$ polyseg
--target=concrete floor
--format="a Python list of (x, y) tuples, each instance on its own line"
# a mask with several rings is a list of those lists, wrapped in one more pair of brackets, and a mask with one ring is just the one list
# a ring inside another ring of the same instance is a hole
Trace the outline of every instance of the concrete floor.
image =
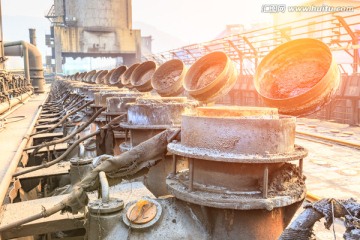
[[(307, 178), (306, 183), (307, 191), (322, 198), (350, 199), (351, 198), (360, 199), (360, 150), (327, 142), (315, 141), (303, 139), (300, 135), (296, 140), (296, 144), (303, 146), (309, 151), (309, 155), (304, 160), (304, 173)], [(321, 135), (343, 141), (347, 141), (360, 144), (360, 127), (356, 127), (338, 123), (321, 121), (316, 119), (298, 119), (297, 130), (308, 133)], [(326, 230), (324, 226), (324, 220), (316, 223), (314, 227), (314, 231), (317, 239), (322, 240), (334, 239), (333, 229)], [(341, 239), (345, 229), (341, 220), (335, 220), (335, 235), (337, 239)], [(298, 214), (303, 210), (299, 209)]]
[[(302, 135), (296, 138), (296, 143), (308, 149), (309, 153), (308, 157), (304, 159), (304, 174), (308, 177), (306, 182), (309, 193), (310, 192), (321, 197), (332, 197), (342, 199), (347, 199), (351, 197), (356, 198), (360, 198), (360, 189), (359, 185), (360, 179), (360, 149), (343, 146), (330, 142), (316, 141), (304, 139)], [(341, 124), (330, 122), (321, 121), (314, 119), (298, 119), (297, 131), (317, 134), (343, 141), (360, 144), (360, 127), (351, 127), (346, 124)]]

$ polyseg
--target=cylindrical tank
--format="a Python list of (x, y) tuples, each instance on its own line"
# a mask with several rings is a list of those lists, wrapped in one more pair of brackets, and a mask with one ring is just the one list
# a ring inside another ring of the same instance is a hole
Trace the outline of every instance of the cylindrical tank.
[[(170, 194), (186, 202), (202, 206), (204, 215), (208, 217), (210, 229), (211, 239), (218, 239), (222, 236), (228, 236), (228, 239), (277, 239), (303, 200), (306, 192), (304, 177), (301, 168), (303, 159), (308, 154), (304, 148), (294, 145), (296, 124), (294, 117), (279, 116), (276, 109), (270, 108), (217, 106), (213, 107), (200, 107), (194, 112), (182, 115), (181, 136), (181, 142), (168, 143), (167, 148), (169, 152), (189, 159), (189, 170), (181, 171), (169, 176), (166, 181)], [(225, 226), (229, 224), (233, 225), (230, 229)], [(291, 161), (298, 161), (294, 165)]]
[[(193, 101), (189, 101), (184, 97), (168, 97), (158, 98), (145, 97), (143, 98), (138, 98), (135, 103), (128, 103), (128, 121), (120, 123), (121, 127), (130, 131), (130, 138), (129, 142), (125, 142), (120, 145), (121, 151), (126, 151), (140, 144), (168, 128), (175, 127), (179, 127), (181, 123), (181, 118), (182, 114), (190, 112), (196, 107), (198, 103)], [(144, 185), (156, 196), (161, 196), (169, 194), (165, 183), (166, 176), (173, 170), (173, 157), (169, 155), (166, 155), (164, 160), (159, 161), (156, 165), (150, 168), (148, 172), (144, 177)], [(187, 168), (187, 160), (178, 157), (177, 162), (177, 169), (182, 170)]]
[(255, 88), (264, 101), (267, 106), (278, 108), (280, 113), (295, 116), (308, 115), (318, 110), (332, 98), (338, 87), (340, 82), (340, 73), (337, 65), (328, 46), (322, 42), (315, 39), (306, 38), (291, 41), (283, 44), (271, 51), (261, 62), (257, 69), (254, 80)]
[(101, 239), (103, 240), (121, 239), (121, 236), (117, 236), (115, 239), (110, 233), (121, 223), (122, 215), (122, 209), (124, 208), (124, 204), (122, 200), (118, 199), (112, 199), (108, 202), (102, 202), (102, 199), (99, 199), (90, 203), (89, 203), (88, 207), (89, 211), (88, 221), (88, 240), (96, 240)]
[(77, 158), (75, 158), (70, 159), (71, 166), (70, 164), (70, 175), (71, 183), (73, 186), (80, 181), (93, 169), (92, 162), (92, 158), (84, 158), (84, 159), (75, 157)]

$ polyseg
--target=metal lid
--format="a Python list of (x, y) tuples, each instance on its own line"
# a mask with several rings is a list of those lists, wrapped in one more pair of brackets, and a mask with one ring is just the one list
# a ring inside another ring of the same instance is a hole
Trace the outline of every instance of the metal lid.
[[(135, 229), (143, 229), (148, 228), (152, 226), (160, 219), (162, 212), (162, 207), (158, 202), (153, 199), (148, 198), (144, 198), (137, 201), (134, 201), (127, 204), (125, 210), (123, 214), (123, 222), (129, 227)], [(133, 220), (129, 219), (133, 218)]]
[(76, 166), (77, 165), (85, 165), (90, 164), (92, 163), (92, 159), (90, 158), (84, 158), (86, 159), (80, 158), (71, 158), (70, 161), (71, 164)]
[(107, 214), (120, 211), (121, 210), (124, 208), (124, 204), (123, 200), (115, 198), (111, 198), (109, 202), (106, 203), (102, 202), (102, 199), (98, 199), (88, 204), (88, 208), (90, 213), (99, 214)]

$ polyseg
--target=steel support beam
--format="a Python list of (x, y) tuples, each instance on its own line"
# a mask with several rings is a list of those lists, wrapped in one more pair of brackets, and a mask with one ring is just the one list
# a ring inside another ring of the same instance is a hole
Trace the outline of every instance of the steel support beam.
[(243, 75), (243, 55), (244, 55), (242, 51), (238, 49), (234, 43), (230, 40), (228, 40), (229, 45), (235, 50), (239, 57), (240, 69), (240, 75)]
[[(344, 28), (352, 40), (352, 44), (354, 45), (358, 44), (359, 40), (359, 39), (356, 33), (355, 34), (342, 16), (335, 16), (336, 18), (339, 22)], [(354, 53), (353, 54), (353, 72), (356, 73), (358, 72), (359, 58), (359, 50), (357, 49), (353, 49)]]
[(258, 53), (254, 46), (253, 45), (248, 39), (247, 37), (243, 36), (243, 38), (244, 42), (248, 45), (253, 52), (255, 56), (255, 69), (257, 68), (258, 64), (258, 56), (257, 58)]

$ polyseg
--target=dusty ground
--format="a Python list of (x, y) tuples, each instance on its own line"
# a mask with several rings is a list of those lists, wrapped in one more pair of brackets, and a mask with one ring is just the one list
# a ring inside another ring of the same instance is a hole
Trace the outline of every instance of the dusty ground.
[[(308, 149), (309, 153), (308, 157), (304, 161), (304, 173), (307, 177), (306, 184), (308, 191), (320, 197), (343, 199), (354, 198), (360, 201), (360, 150), (353, 148), (343, 146), (328, 142), (321, 143), (297, 138), (296, 143)], [(315, 119), (298, 119), (297, 130), (309, 133), (317, 134), (343, 141), (347, 141), (360, 144), (360, 127), (355, 127), (344, 124), (339, 124), (331, 122), (320, 121)], [(333, 230), (326, 230), (322, 221), (315, 224), (315, 231), (317, 239), (323, 240), (334, 239), (334, 235)], [(345, 229), (341, 221), (337, 220), (335, 226), (335, 234), (337, 239), (341, 239)]]

